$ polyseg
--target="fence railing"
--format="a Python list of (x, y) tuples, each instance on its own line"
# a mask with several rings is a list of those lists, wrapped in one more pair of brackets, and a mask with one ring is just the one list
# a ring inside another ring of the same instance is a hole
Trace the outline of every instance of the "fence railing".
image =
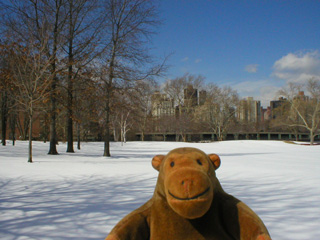
[[(282, 132), (251, 132), (247, 133), (228, 133), (223, 136), (223, 140), (275, 140), (306, 141), (310, 141), (309, 133), (300, 133), (294, 134), (296, 133)], [(204, 132), (202, 133), (182, 133), (184, 134), (176, 133), (144, 133), (144, 141), (183, 141), (184, 138), (186, 141), (191, 142), (217, 141), (218, 139), (217, 134), (213, 133)], [(136, 133), (135, 137), (137, 142), (142, 140), (142, 133)], [(315, 141), (320, 141), (320, 134), (315, 136)]]

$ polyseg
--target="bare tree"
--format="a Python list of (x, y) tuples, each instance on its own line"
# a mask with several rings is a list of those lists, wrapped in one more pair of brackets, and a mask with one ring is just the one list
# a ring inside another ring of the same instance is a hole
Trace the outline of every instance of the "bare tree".
[(3, 146), (7, 145), (6, 144), (7, 127), (8, 111), (8, 97), (6, 89), (2, 88), (0, 88), (2, 90), (1, 93), (1, 131), (1, 141)]
[(7, 59), (8, 55), (6, 49), (6, 45), (2, 44), (0, 46), (0, 90), (0, 95), (1, 121), (1, 141), (3, 146), (7, 145), (6, 144), (7, 127), (8, 111), (9, 113), (8, 106), (8, 94), (10, 87), (10, 83), (9, 85), (10, 79), (10, 71), (8, 68), (7, 63)]
[[(16, 129), (18, 121), (18, 112), (19, 110), (16, 105), (16, 99), (19, 95), (17, 89), (13, 83), (12, 78), (13, 80), (13, 70), (9, 64), (12, 51), (16, 43), (9, 41), (5, 36), (1, 42), (0, 47), (0, 93), (1, 123), (2, 145), (6, 145), (6, 138), (10, 129), (9, 139), (12, 139), (12, 145), (15, 145), (16, 136)], [(28, 127), (26, 127), (24, 133), (26, 133)], [(23, 135), (26, 136), (26, 134)]]
[(207, 87), (207, 95), (205, 104), (198, 109), (197, 117), (198, 115), (202, 124), (208, 126), (217, 136), (218, 140), (223, 140), (225, 135), (227, 134), (230, 128), (235, 121), (236, 120), (235, 116), (237, 107), (238, 107), (239, 99), (237, 92), (229, 87), (225, 87), (221, 88), (216, 85), (212, 84)]
[(73, 123), (74, 115), (73, 117), (74, 101), (74, 85), (79, 77), (84, 67), (93, 60), (97, 53), (96, 53), (95, 49), (97, 45), (98, 37), (102, 22), (97, 13), (97, 0), (92, 1), (86, 0), (67, 0), (67, 13), (68, 17), (66, 23), (67, 29), (65, 30), (66, 46), (63, 48), (67, 56), (67, 67), (68, 71), (67, 78), (67, 131), (67, 152), (74, 152), (73, 145)]
[(101, 89), (93, 76), (90, 68), (84, 67), (81, 74), (77, 75), (77, 83), (74, 87), (74, 102), (75, 102), (74, 106), (73, 119), (76, 124), (77, 145), (77, 149), (80, 150), (81, 146), (81, 140), (84, 136), (88, 135), (88, 132), (93, 135), (95, 139), (98, 139), (97, 134), (98, 136), (99, 129), (97, 128), (100, 117), (99, 114), (101, 106), (101, 102), (96, 99), (100, 99), (102, 94)]
[(20, 42), (26, 45), (30, 36), (37, 42), (42, 51), (43, 45), (38, 43), (46, 42), (46, 46), (44, 46), (44, 50), (46, 53), (45, 57), (51, 61), (50, 72), (52, 76), (51, 87), (50, 106), (51, 104), (50, 119), (50, 146), (48, 154), (58, 154), (56, 147), (57, 141), (56, 125), (57, 109), (57, 87), (59, 82), (58, 73), (61, 68), (59, 70), (59, 54), (63, 45), (62, 41), (63, 39), (61, 34), (64, 29), (67, 18), (66, 5), (66, 0), (15, 0), (9, 0), (1, 5), (7, 10), (4, 11), (5, 15), (4, 21), (8, 32), (11, 32), (15, 39), (19, 39)]
[(120, 137), (122, 144), (127, 142), (127, 135), (128, 131), (130, 131), (133, 124), (130, 118), (131, 116), (131, 111), (126, 111), (128, 112), (121, 112), (120, 119), (120, 125), (121, 133)]
[(120, 138), (121, 144), (126, 143), (128, 130), (129, 131), (130, 131), (133, 124), (131, 118), (132, 110), (127, 110), (126, 108), (128, 107), (124, 107), (122, 108), (118, 108), (115, 113), (114, 111), (110, 119), (111, 124), (112, 126), (111, 128), (113, 132), (114, 141), (119, 141), (119, 137)]
[(51, 80), (51, 74), (49, 74), (49, 69), (51, 65), (51, 60), (46, 58), (46, 50), (45, 50), (47, 42), (42, 42), (40, 47), (38, 42), (32, 39), (31, 37), (26, 47), (16, 44), (13, 48), (8, 60), (13, 74), (12, 82), (16, 87), (19, 93), (16, 97), (16, 102), (27, 112), (29, 120), (29, 131), (28, 135), (29, 139), (29, 153), (28, 162), (32, 162), (32, 129), (35, 111), (39, 104), (43, 102), (48, 97), (50, 92), (47, 90), (50, 88)]
[[(109, 143), (110, 139), (109, 118), (112, 113), (112, 106), (113, 92), (125, 86), (130, 88), (133, 82), (158, 76), (164, 69), (164, 62), (156, 65), (147, 48), (155, 28), (159, 23), (157, 13), (156, 1), (144, 0), (105, 0), (101, 1), (77, 0), (9, 0), (0, 3), (0, 10), (4, 10), (1, 17), (8, 33), (12, 33), (11, 39), (19, 41), (20, 45), (26, 47), (31, 36), (35, 44), (31, 47), (39, 52), (44, 50), (45, 54), (41, 54), (45, 64), (48, 60), (51, 64), (46, 74), (50, 75), (50, 107), (47, 111), (50, 117), (50, 143), (49, 154), (58, 154), (56, 147), (58, 136), (64, 135), (65, 131), (57, 128), (62, 125), (57, 113), (68, 117), (68, 151), (72, 152), (73, 128), (73, 120), (77, 119), (77, 132), (80, 133), (80, 123), (90, 124), (89, 117), (84, 121), (80, 118), (87, 114), (80, 115), (78, 109), (75, 110), (74, 102), (75, 98), (80, 99), (82, 92), (81, 87), (75, 87), (77, 81), (86, 70), (83, 70), (88, 62), (97, 74), (95, 76), (91, 75), (93, 81), (100, 82), (99, 87), (103, 87), (103, 95), (99, 95), (105, 106), (103, 111), (97, 110), (97, 117), (104, 113), (105, 145), (104, 156), (110, 156)], [(58, 99), (67, 99), (67, 114), (59, 109), (64, 103), (59, 102)], [(103, 38), (103, 43), (95, 41), (96, 34)], [(94, 24), (93, 19), (104, 25), (99, 29), (99, 24)], [(99, 58), (94, 52), (95, 48), (98, 48)], [(62, 88), (64, 85), (67, 89), (66, 96)], [(42, 42), (46, 42), (46, 46), (42, 47)], [(19, 120), (17, 126), (23, 126)], [(102, 93), (98, 89), (98, 94)]]
[(141, 141), (144, 141), (144, 137), (145, 133), (147, 130), (151, 120), (151, 107), (152, 97), (154, 93), (155, 89), (157, 89), (157, 85), (155, 81), (151, 81), (144, 80), (136, 82), (135, 86), (130, 98), (131, 98), (134, 105), (134, 113), (135, 125), (138, 130), (141, 134)]
[(104, 70), (100, 71), (100, 80), (104, 83), (105, 94), (104, 111), (105, 115), (104, 120), (105, 124), (104, 151), (104, 156), (110, 156), (110, 118), (111, 110), (110, 106), (114, 90), (124, 84), (148, 78), (150, 76), (158, 75), (163, 69), (164, 64), (154, 65), (152, 59), (146, 46), (147, 41), (150, 41), (150, 37), (154, 33), (153, 28), (159, 24), (155, 2), (148, 0), (104, 0), (104, 13), (106, 18), (105, 33), (105, 40), (107, 47), (103, 53), (104, 61)]
[(132, 115), (135, 110), (134, 103), (132, 100), (132, 94), (133, 90), (123, 89), (121, 91), (115, 92), (115, 96), (114, 96), (112, 105), (111, 106), (112, 111), (111, 118), (112, 126), (114, 137), (114, 139), (118, 139), (120, 136), (120, 140), (122, 144), (126, 142), (127, 136), (128, 131), (130, 131), (133, 125), (133, 122)]
[[(52, 76), (50, 102), (51, 100), (50, 123), (50, 145), (48, 154), (54, 155), (58, 154), (56, 146), (57, 142), (58, 142), (57, 137), (56, 121), (57, 115), (57, 87), (59, 80), (57, 75), (58, 71), (58, 52), (60, 52), (62, 46), (61, 41), (62, 37), (61, 34), (64, 28), (64, 26), (67, 20), (66, 7), (66, 0), (54, 0), (50, 1), (45, 1), (42, 3), (44, 7), (42, 9), (42, 5), (36, 5), (35, 3), (34, 9), (35, 13), (42, 12), (47, 9), (50, 11), (40, 16), (45, 18), (36, 17), (35, 21), (37, 26), (41, 26), (36, 29), (40, 30), (46, 21), (43, 22), (43, 18), (44, 20), (48, 19), (44, 15), (49, 15), (49, 20), (51, 20), (51, 23), (49, 27), (49, 31), (51, 35), (51, 40), (48, 44), (46, 49), (48, 58), (53, 59), (51, 62), (51, 72)], [(35, 15), (38, 16), (38, 14)]]
[(118, 142), (119, 140), (120, 131), (119, 126), (119, 122), (118, 118), (119, 118), (118, 114), (115, 114), (114, 112), (110, 118), (111, 129), (113, 134), (113, 138), (115, 142)]
[(286, 126), (291, 127), (298, 127), (306, 129), (309, 131), (310, 140), (310, 144), (313, 145), (315, 135), (319, 132), (320, 124), (320, 80), (310, 79), (305, 87), (308, 94), (310, 94), (310, 98), (304, 95), (303, 89), (303, 85), (299, 85), (294, 83), (289, 83), (286, 89), (283, 89), (278, 93), (283, 96), (287, 99), (288, 106), (283, 122)]

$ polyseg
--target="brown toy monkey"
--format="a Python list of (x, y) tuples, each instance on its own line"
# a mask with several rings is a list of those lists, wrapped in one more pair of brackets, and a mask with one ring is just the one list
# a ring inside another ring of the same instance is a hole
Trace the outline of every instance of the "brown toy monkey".
[(159, 171), (159, 175), (153, 197), (142, 206), (132, 212), (121, 220), (112, 230), (106, 240), (145, 240), (149, 239), (154, 240), (200, 240), (204, 239), (221, 240), (237, 239), (244, 240), (271, 240), (268, 231), (261, 220), (249, 207), (239, 200), (225, 192), (222, 188), (216, 176), (215, 171), (220, 165), (220, 159), (218, 155), (214, 154), (207, 155), (198, 149), (194, 148), (179, 148), (171, 151), (166, 155), (157, 155), (152, 160), (152, 166)]

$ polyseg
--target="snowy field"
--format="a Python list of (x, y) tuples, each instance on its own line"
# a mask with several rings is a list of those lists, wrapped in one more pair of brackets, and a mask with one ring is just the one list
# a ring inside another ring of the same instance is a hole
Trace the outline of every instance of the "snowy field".
[(103, 143), (82, 143), (82, 149), (73, 154), (66, 154), (66, 144), (58, 145), (59, 156), (47, 156), (48, 143), (34, 142), (34, 164), (27, 163), (27, 142), (18, 141), (15, 147), (9, 145), (0, 147), (0, 240), (53, 239), (77, 240), (82, 239), (104, 239), (115, 224), (125, 215), (141, 205), (152, 196), (158, 173), (151, 166), (151, 158), (157, 154), (165, 154), (170, 150), (177, 147), (190, 146), (199, 148), (207, 153), (218, 153), (223, 163), (217, 171), (217, 175), (225, 191), (244, 201), (262, 218), (274, 240), (296, 240), (320, 239), (320, 146), (306, 146), (286, 143), (278, 141), (230, 141), (209, 143), (143, 142), (130, 142), (125, 144), (113, 143), (111, 147), (112, 158), (102, 158)]

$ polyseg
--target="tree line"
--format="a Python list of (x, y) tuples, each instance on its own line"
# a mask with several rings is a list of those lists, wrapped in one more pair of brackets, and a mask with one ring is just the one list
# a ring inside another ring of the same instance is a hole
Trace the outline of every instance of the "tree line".
[[(14, 127), (15, 116), (23, 112), (25, 116), (24, 120), (29, 130), (29, 162), (32, 162), (32, 127), (35, 116), (41, 115), (44, 120), (45, 135), (49, 137), (50, 145), (48, 154), (58, 154), (56, 144), (62, 137), (58, 127), (63, 126), (65, 135), (63, 140), (67, 140), (67, 152), (73, 152), (74, 126), (79, 134), (89, 121), (96, 122), (102, 130), (103, 138), (105, 143), (104, 156), (110, 156), (110, 123), (115, 107), (114, 97), (127, 89), (132, 89), (141, 82), (147, 82), (162, 74), (165, 69), (165, 60), (155, 59), (150, 53), (149, 49), (151, 38), (160, 23), (156, 1), (141, 0), (9, 0), (0, 3), (1, 19), (1, 83), (2, 137), (6, 134), (6, 127), (8, 119)], [(60, 121), (65, 121), (62, 125)]]

